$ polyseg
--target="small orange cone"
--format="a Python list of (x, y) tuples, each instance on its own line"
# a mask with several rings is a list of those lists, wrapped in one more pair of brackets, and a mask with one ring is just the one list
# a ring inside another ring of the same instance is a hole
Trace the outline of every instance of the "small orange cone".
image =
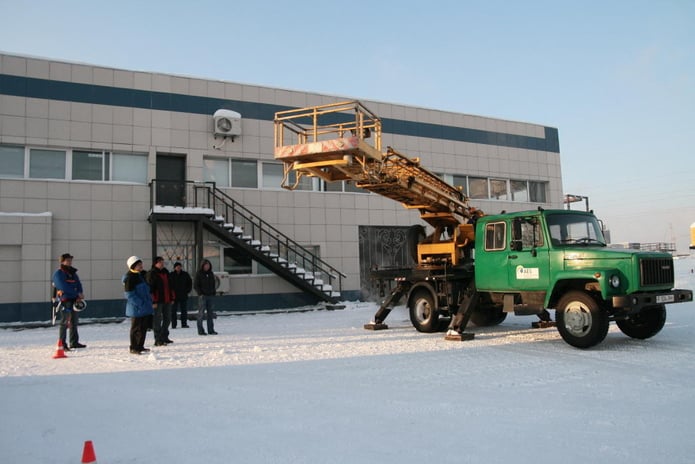
[(94, 450), (92, 440), (87, 440), (89, 441), (85, 441), (84, 446), (81, 463), (83, 464), (90, 463), (96, 463), (96, 458)]
[(56, 353), (53, 355), (53, 359), (64, 358), (68, 358), (65, 354), (63, 345), (62, 340), (59, 339), (58, 341)]

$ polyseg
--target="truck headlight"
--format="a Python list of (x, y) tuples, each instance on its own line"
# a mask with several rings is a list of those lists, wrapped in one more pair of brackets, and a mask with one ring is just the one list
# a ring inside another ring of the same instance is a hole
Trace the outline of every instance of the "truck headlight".
[(611, 275), (609, 282), (611, 287), (615, 288), (619, 288), (620, 284), (620, 280), (619, 276), (615, 275), (613, 275), (612, 277)]

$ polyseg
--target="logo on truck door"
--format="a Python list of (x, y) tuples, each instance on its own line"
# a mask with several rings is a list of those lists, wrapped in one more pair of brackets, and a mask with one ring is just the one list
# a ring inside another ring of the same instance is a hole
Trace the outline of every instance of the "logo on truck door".
[(540, 278), (539, 273), (539, 268), (526, 268), (519, 264), (516, 268), (516, 278), (519, 280), (537, 280)]

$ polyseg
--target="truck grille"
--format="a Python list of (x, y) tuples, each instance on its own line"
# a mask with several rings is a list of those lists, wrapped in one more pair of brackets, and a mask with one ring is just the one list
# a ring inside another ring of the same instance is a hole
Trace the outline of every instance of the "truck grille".
[(649, 259), (640, 259), (640, 266), (641, 286), (647, 286), (667, 284), (672, 285), (674, 280), (674, 271), (673, 260), (670, 258), (649, 258)]

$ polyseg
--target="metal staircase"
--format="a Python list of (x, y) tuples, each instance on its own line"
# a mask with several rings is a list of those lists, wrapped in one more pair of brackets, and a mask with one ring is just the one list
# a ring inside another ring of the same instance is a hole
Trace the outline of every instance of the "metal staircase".
[[(334, 304), (340, 300), (342, 288), (342, 279), (346, 276), (248, 209), (216, 187), (215, 182), (188, 182), (153, 180), (151, 184), (151, 202), (150, 221), (153, 225), (153, 249), (155, 247), (157, 221), (187, 221), (196, 223), (198, 254), (198, 258), (202, 258), (202, 230), (206, 230), (225, 243), (254, 260), (299, 289), (314, 296), (319, 300)], [(157, 200), (158, 194), (168, 189), (181, 192), (180, 201), (175, 202), (186, 206), (161, 205)]]

